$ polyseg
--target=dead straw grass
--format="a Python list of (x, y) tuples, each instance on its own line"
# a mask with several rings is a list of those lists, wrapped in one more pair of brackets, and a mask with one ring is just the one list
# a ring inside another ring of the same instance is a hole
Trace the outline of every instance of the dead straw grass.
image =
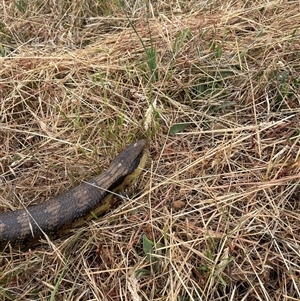
[[(194, 2), (160, 1), (154, 4), (142, 2), (124, 2), (121, 10), (117, 2), (79, 1), (48, 1), (39, 6), (38, 2), (4, 1), (0, 4), (3, 19), (1, 24), (0, 117), (0, 172), (1, 186), (0, 211), (11, 210), (41, 202), (100, 172), (128, 142), (147, 135), (151, 140), (151, 158), (145, 171), (130, 193), (131, 201), (121, 202), (104, 217), (81, 228), (72, 230), (68, 236), (25, 252), (11, 249), (0, 256), (0, 300), (298, 300), (300, 296), (300, 175), (300, 146), (299, 31), (300, 18), (298, 1), (229, 1)], [(156, 64), (152, 74), (149, 70), (145, 49), (126, 18), (125, 10), (148, 50), (152, 47)]]

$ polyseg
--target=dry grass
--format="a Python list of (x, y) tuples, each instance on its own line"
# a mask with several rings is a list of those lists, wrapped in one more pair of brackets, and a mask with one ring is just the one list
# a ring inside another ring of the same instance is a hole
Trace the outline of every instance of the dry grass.
[(101, 219), (92, 222), (49, 245), (45, 243), (27, 252), (12, 249), (0, 255), (0, 300), (223, 300), (299, 300), (300, 296), (300, 82), (299, 28), (300, 18), (298, 1), (207, 1), (192, 3), (181, 1), (160, 1), (148, 5), (144, 2), (123, 2), (122, 7), (115, 1), (28, 1), (1, 1), (0, 46), (1, 57), (0, 82), (0, 172), (1, 178), (0, 211), (15, 209), (43, 201), (100, 172), (122, 148), (131, 141), (147, 135), (150, 139), (150, 158), (145, 171), (129, 193), (131, 200), (121, 202)]

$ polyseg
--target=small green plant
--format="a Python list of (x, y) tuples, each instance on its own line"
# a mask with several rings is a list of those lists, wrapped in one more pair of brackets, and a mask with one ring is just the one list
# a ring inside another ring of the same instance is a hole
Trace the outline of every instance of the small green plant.
[(28, 4), (28, 2), (24, 0), (17, 0), (19, 1), (15, 1), (15, 5), (18, 10), (22, 13), (24, 14), (26, 11)]
[(148, 68), (150, 72), (150, 78), (152, 82), (158, 81), (157, 64), (157, 53), (155, 45), (154, 45), (150, 30), (149, 29), (150, 41), (150, 47), (146, 47), (145, 43), (144, 42), (138, 32), (134, 25), (125, 12), (128, 21), (130, 25), (134, 31), (138, 38), (143, 48), (146, 55), (147, 62)]
[(144, 275), (149, 275), (149, 274), (157, 272), (159, 268), (159, 260), (157, 256), (155, 255), (162, 255), (162, 252), (163, 244), (159, 243), (156, 243), (151, 240), (145, 235), (143, 235), (143, 250), (149, 263), (150, 263), (150, 269), (139, 269), (136, 274), (137, 279), (138, 278)]
[(173, 124), (170, 129), (169, 132), (170, 135), (174, 135), (178, 133), (182, 132), (193, 123), (189, 122), (185, 122), (187, 123), (181, 123)]
[(212, 277), (217, 278), (220, 283), (224, 286), (227, 284), (227, 280), (223, 277), (222, 273), (225, 268), (229, 264), (233, 261), (233, 257), (229, 256), (224, 250), (224, 257), (219, 259), (217, 264), (214, 263), (214, 258), (217, 251), (215, 244), (215, 243), (212, 238), (209, 243), (212, 243), (211, 248), (210, 248), (206, 250), (207, 264), (204, 263), (200, 265), (196, 268), (198, 272), (202, 274), (206, 278), (208, 279)]
[(102, 88), (103, 92), (104, 100), (107, 100), (107, 92), (105, 84), (102, 73), (100, 72), (102, 71), (100, 71), (95, 74), (94, 75), (92, 79), (92, 80), (94, 83), (98, 83), (99, 82)]
[(222, 54), (223, 54), (223, 50), (221, 45), (220, 44), (215, 42), (214, 40), (211, 44), (210, 49), (211, 51), (215, 53), (216, 58), (221, 58)]
[(59, 276), (57, 281), (51, 294), (50, 301), (51, 301), (55, 300), (57, 291), (58, 291), (59, 286), (60, 286), (63, 279), (63, 277), (65, 274), (66, 270), (68, 266), (68, 262), (67, 261), (60, 275)]
[(185, 29), (177, 35), (174, 43), (172, 48), (173, 55), (176, 56), (179, 52), (184, 44), (186, 42), (191, 39), (192, 35), (190, 29)]

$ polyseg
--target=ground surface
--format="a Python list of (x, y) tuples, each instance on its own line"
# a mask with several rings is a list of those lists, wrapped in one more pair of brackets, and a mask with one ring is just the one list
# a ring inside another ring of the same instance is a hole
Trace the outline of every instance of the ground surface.
[(300, 38), (299, 34), (300, 14), (298, 1), (158, 1), (149, 3), (145, 1), (120, 2), (114, 1), (19, 1), (1, 1), (0, 45), (0, 211), (13, 210), (41, 202), (101, 172), (120, 150), (132, 141), (145, 137), (150, 139), (150, 156), (144, 171), (137, 182), (127, 191), (128, 199), (118, 199), (106, 215), (85, 225), (50, 244), (45, 241), (28, 251), (20, 251), (10, 247), (0, 254), (0, 300), (177, 300), (299, 300), (300, 296), (300, 87)]

